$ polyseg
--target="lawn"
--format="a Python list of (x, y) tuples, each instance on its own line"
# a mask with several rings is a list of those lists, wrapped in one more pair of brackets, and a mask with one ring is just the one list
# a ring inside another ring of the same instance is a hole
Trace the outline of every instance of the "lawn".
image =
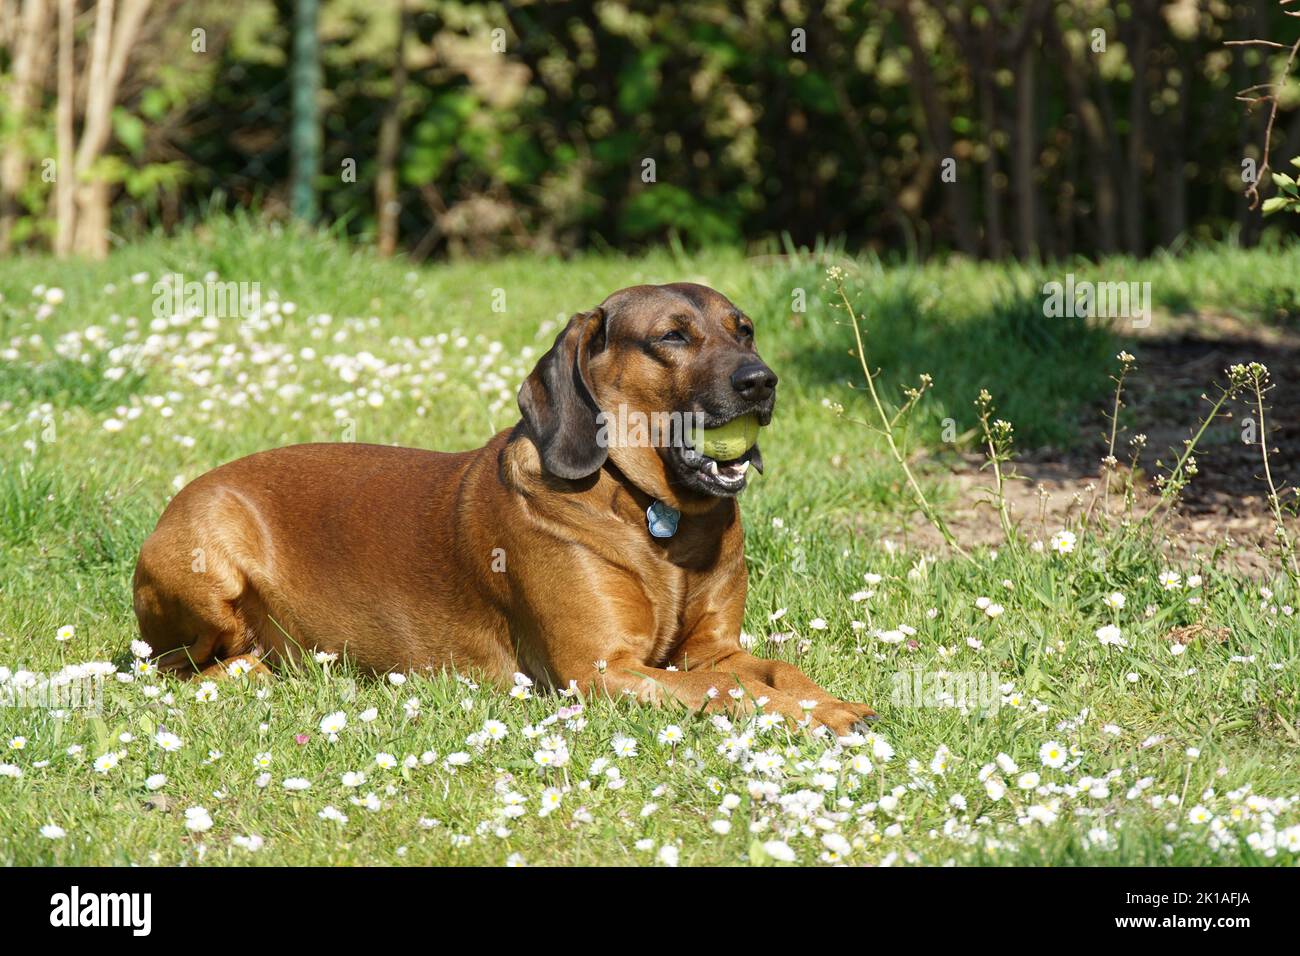
[[(721, 251), (408, 266), (352, 249), (328, 237), (218, 219), (178, 236), (132, 243), (99, 265), (20, 257), (0, 263), (0, 669), (11, 703), (30, 678), (73, 667), (104, 674), (98, 709), (0, 706), (0, 864), (765, 864), (769, 863), (1290, 864), (1300, 861), (1300, 634), (1286, 577), (1247, 581), (1207, 552), (1191, 565), (1173, 561), (1156, 535), (1113, 522), (1030, 529), (1001, 548), (926, 554), (867, 530), (909, 506), (909, 491), (875, 433), (848, 420), (871, 415), (844, 311), (830, 309), (824, 261)], [(464, 675), (354, 675), (345, 661), (315, 662), (266, 682), (237, 678), (208, 686), (159, 678), (132, 656), (131, 575), (138, 547), (174, 491), (213, 466), (257, 450), (295, 442), (356, 440), (454, 450), (473, 447), (518, 419), (514, 390), (565, 318), (627, 284), (700, 280), (723, 291), (755, 318), (760, 351), (782, 378), (775, 419), (761, 437), (768, 470), (742, 498), (751, 581), (745, 628), (759, 654), (790, 659), (831, 692), (878, 706), (874, 736), (837, 742), (762, 718), (733, 721), (616, 701), (500, 693)], [(975, 395), (987, 388), (1022, 447), (1068, 444), (1108, 401), (1127, 328), (1043, 317), (1041, 284), (1065, 275), (1150, 283), (1156, 309), (1228, 313), (1248, 324), (1288, 323), (1300, 309), (1300, 252), (1209, 247), (1172, 258), (1045, 267), (847, 263), (849, 284), (888, 401), (927, 372), (935, 381), (908, 421), (908, 455), (939, 508), (953, 498), (943, 463), (975, 443)], [(263, 307), (247, 320), (153, 313), (154, 283), (168, 273), (260, 283)]]

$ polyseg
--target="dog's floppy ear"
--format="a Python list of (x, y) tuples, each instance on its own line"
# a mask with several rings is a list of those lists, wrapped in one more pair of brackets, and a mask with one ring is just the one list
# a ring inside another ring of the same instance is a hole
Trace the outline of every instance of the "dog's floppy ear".
[(588, 477), (606, 462), (607, 450), (597, 442), (599, 411), (587, 375), (588, 356), (604, 344), (605, 313), (599, 308), (572, 317), (549, 351), (543, 355), (519, 390), (518, 402), (525, 423), (539, 451), (546, 470), (559, 477), (572, 480)]

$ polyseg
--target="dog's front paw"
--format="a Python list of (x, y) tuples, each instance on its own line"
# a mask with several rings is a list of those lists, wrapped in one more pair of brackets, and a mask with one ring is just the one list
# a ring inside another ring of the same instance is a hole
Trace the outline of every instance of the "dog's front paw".
[(814, 725), (819, 724), (825, 726), (838, 737), (847, 736), (855, 732), (867, 732), (868, 723), (877, 719), (875, 712), (865, 704), (837, 701), (830, 701), (819, 705), (812, 711)]
[(879, 720), (879, 715), (868, 705), (860, 703), (846, 701), (841, 704), (854, 711), (858, 718), (854, 727), (856, 731), (864, 733), (870, 731), (870, 725)]

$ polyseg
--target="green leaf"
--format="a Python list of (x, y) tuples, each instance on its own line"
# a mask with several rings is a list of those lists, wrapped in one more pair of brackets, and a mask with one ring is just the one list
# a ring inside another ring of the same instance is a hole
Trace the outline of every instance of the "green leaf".
[(105, 721), (99, 717), (94, 717), (88, 722), (94, 735), (97, 751), (97, 756), (108, 752), (112, 747), (113, 738)]
[(153, 87), (143, 91), (140, 100), (140, 111), (149, 119), (155, 121), (161, 120), (169, 107), (168, 96), (163, 90)]
[(628, 62), (620, 72), (617, 95), (620, 108), (629, 115), (635, 115), (648, 110), (657, 96), (661, 85), (661, 79), (658, 68), (666, 52), (661, 48), (653, 47), (644, 51), (634, 60)]
[(121, 108), (113, 110), (112, 123), (116, 137), (132, 154), (137, 156), (141, 154), (144, 148), (145, 132), (145, 124), (140, 118)]
[(1284, 208), (1288, 205), (1288, 197), (1282, 196), (1273, 196), (1263, 202), (1262, 209), (1263, 214), (1267, 216)]

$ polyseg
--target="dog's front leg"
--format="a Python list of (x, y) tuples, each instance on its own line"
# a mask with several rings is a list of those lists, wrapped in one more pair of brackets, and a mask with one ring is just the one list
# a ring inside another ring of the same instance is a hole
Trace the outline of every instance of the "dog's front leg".
[(679, 670), (647, 666), (634, 659), (613, 659), (596, 668), (582, 679), (574, 678), (582, 692), (609, 696), (630, 695), (647, 702), (660, 703), (675, 701), (697, 711), (715, 712), (730, 711), (748, 713), (760, 706), (767, 713), (779, 713), (797, 724), (807, 716), (796, 696), (777, 690), (760, 680), (720, 670)]
[(771, 688), (771, 694), (793, 698), (803, 714), (810, 706), (813, 722), (823, 724), (840, 736), (866, 728), (866, 722), (876, 719), (875, 710), (864, 704), (843, 701), (826, 691), (791, 664), (783, 661), (756, 657), (741, 649), (738, 640), (725, 640), (712, 633), (692, 635), (679, 649), (674, 662), (688, 673), (707, 674), (720, 672), (734, 674), (739, 679)]

